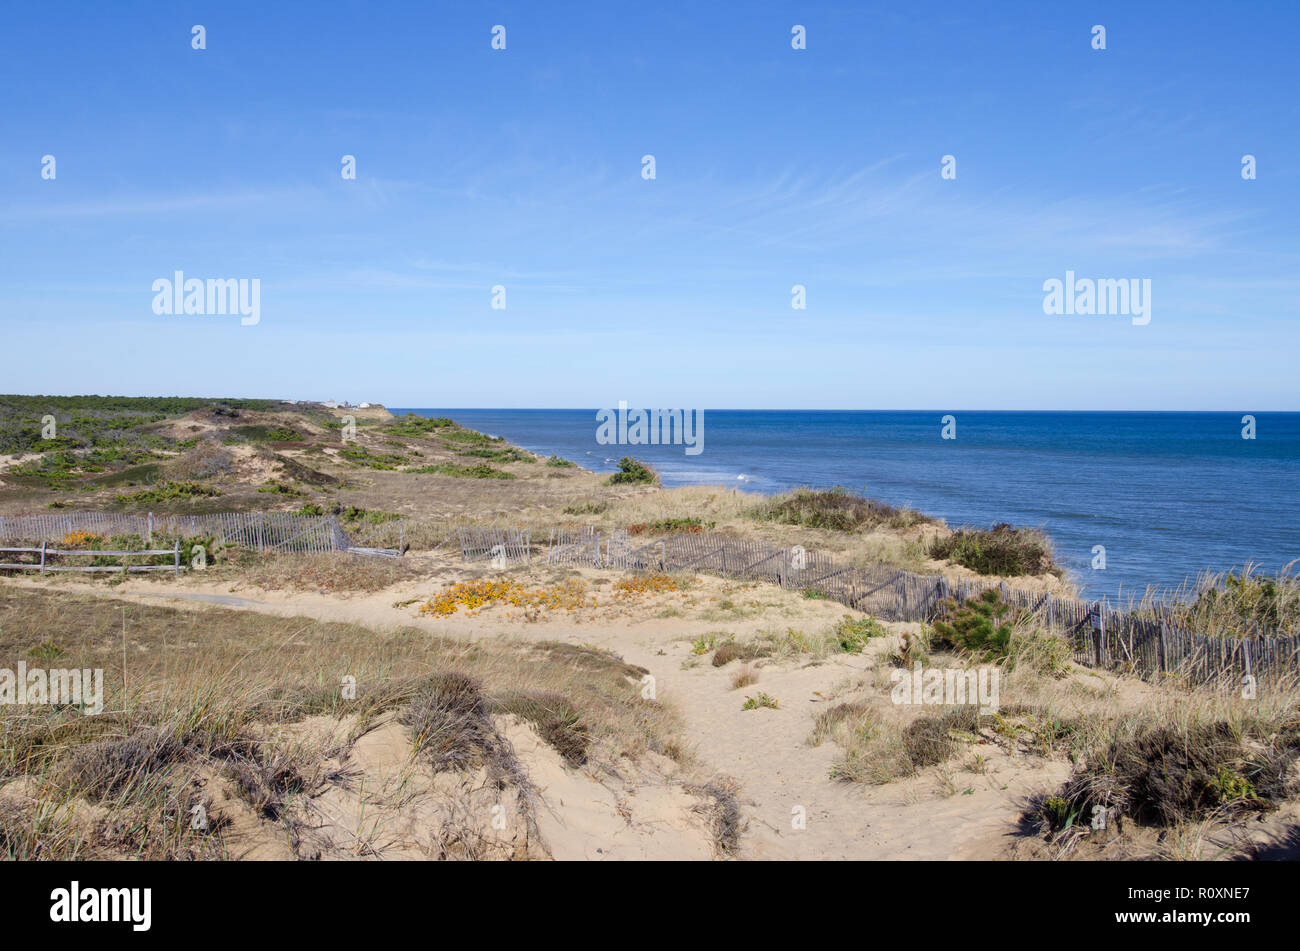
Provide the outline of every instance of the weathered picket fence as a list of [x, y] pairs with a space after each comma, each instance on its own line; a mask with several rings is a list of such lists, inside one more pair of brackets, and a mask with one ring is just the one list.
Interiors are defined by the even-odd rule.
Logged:
[[529, 532], [510, 529], [480, 528], [463, 528], [458, 530], [462, 559], [466, 561], [488, 561], [496, 568], [529, 563], [531, 559], [531, 541]]
[[[13, 555], [30, 555], [31, 561], [17, 561], [1, 560], [0, 568], [23, 571], [35, 571], [41, 574], [48, 572], [132, 573], [158, 571], [171, 571], [177, 574], [181, 571], [179, 539], [170, 549], [118, 550], [62, 549], [51, 548], [45, 542], [39, 547], [0, 547], [0, 559]], [[121, 559], [121, 565], [69, 565], [64, 562], [54, 563], [50, 559], [85, 558], [97, 558], [116, 557]], [[131, 564], [128, 559], [136, 557], [168, 556], [173, 557], [170, 564], [153, 565]]]
[[941, 574], [919, 574], [883, 565], [844, 565], [824, 553], [717, 533], [674, 533], [638, 545], [630, 544], [626, 531], [602, 533], [589, 528], [552, 530], [547, 563], [669, 572], [692, 570], [808, 591], [886, 620], [930, 622], [948, 599], [961, 603], [995, 586], [1003, 602], [1034, 615], [1042, 626], [1070, 637], [1076, 662], [1089, 666], [1128, 670], [1143, 674], [1177, 673], [1199, 683], [1228, 675], [1260, 681], [1300, 675], [1300, 635], [1259, 634], [1248, 638], [1213, 637], [1188, 631], [1178, 626], [1178, 605], [1170, 601], [1120, 609], [1102, 601], [1088, 601], [977, 580], [952, 580]]
[[147, 514], [140, 515], [92, 512], [73, 512], [54, 515], [0, 516], [0, 540], [24, 541], [30, 543], [60, 541], [76, 531], [104, 536], [133, 535], [145, 538], [149, 544], [156, 534], [166, 538], [212, 536], [216, 543], [246, 547], [260, 552], [315, 553], [350, 551], [362, 554], [398, 555], [397, 550], [361, 548], [354, 544], [333, 515], [314, 516], [295, 513], [221, 513], [201, 515]]

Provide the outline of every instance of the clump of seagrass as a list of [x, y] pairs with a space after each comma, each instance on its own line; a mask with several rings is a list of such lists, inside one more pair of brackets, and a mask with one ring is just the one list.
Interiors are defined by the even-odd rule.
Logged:
[[715, 848], [720, 855], [726, 857], [734, 856], [738, 849], [743, 826], [742, 814], [734, 783], [729, 780], [718, 780], [707, 784], [686, 786], [686, 790], [705, 801], [695, 807], [695, 811], [705, 816], [709, 821]]
[[523, 691], [508, 694], [493, 701], [492, 706], [494, 712], [513, 714], [534, 724], [541, 738], [559, 753], [570, 767], [576, 767], [587, 763], [590, 734], [579, 713], [564, 696], [551, 692]]
[[1032, 808], [1051, 832], [1088, 822], [1101, 810], [1117, 819], [1128, 818], [1142, 825], [1166, 827], [1215, 815], [1267, 810], [1295, 792], [1291, 766], [1300, 754], [1300, 731], [1290, 724], [1267, 738], [1248, 736], [1228, 722], [1216, 721], [1207, 723], [1142, 727], [1132, 733], [1112, 739], [1099, 756], [1091, 757], [1055, 795], [1040, 798]]
[[979, 711], [972, 707], [960, 707], [938, 716], [923, 716], [909, 723], [902, 733], [902, 748], [907, 762], [913, 770], [940, 764], [955, 754], [958, 748], [958, 740], [953, 734], [978, 734], [982, 721]]
[[770, 656], [772, 652], [771, 648], [754, 644], [742, 644], [732, 640], [727, 640], [715, 650], [712, 660], [713, 667], [722, 667], [733, 661], [738, 660], [750, 661]]
[[415, 753], [428, 759], [435, 773], [446, 770], [463, 771], [484, 767], [491, 779], [499, 784], [512, 783], [525, 786], [524, 775], [507, 741], [498, 734], [490, 720], [491, 707], [478, 681], [470, 676], [454, 671], [433, 674], [415, 693], [399, 717], [400, 722], [409, 727], [413, 737]]
[[67, 764], [55, 772], [54, 777], [57, 784], [81, 794], [91, 801], [97, 801], [119, 795], [138, 786], [184, 757], [186, 752], [184, 745], [171, 733], [150, 727], [139, 730], [125, 737], [93, 741], [78, 748]]
[[613, 675], [638, 681], [650, 671], [646, 668], [626, 662], [619, 656], [605, 650], [556, 641], [543, 641], [533, 645], [533, 649], [543, 654], [549, 659], [564, 661], [583, 671], [603, 675]]
[[214, 750], [214, 755], [227, 759], [224, 772], [234, 783], [236, 793], [261, 816], [271, 820], [287, 819], [286, 807], [291, 797], [306, 791], [309, 784], [288, 752], [281, 750], [270, 751], [258, 744], [248, 741], [238, 741], [220, 750]]

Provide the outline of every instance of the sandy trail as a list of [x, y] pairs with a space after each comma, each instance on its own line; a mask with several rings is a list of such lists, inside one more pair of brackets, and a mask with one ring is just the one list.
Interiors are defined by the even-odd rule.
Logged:
[[[831, 780], [830, 772], [839, 749], [830, 741], [814, 748], [807, 742], [815, 715], [832, 704], [824, 698], [848, 677], [862, 674], [870, 664], [864, 656], [840, 655], [818, 665], [798, 667], [771, 664], [761, 668], [759, 684], [734, 690], [729, 681], [735, 665], [720, 670], [706, 664], [681, 670], [685, 649], [667, 650], [667, 657], [636, 647], [625, 647], [627, 660], [650, 669], [657, 679], [660, 698], [674, 704], [685, 717], [687, 736], [703, 764], [737, 781], [747, 820], [740, 857], [762, 859], [957, 859], [1004, 849], [1003, 838], [1013, 835], [1025, 792], [1043, 785], [1048, 772], [1058, 781], [1067, 770], [1042, 763], [1032, 773], [991, 754], [993, 765], [985, 775], [958, 773], [956, 794], [944, 796], [934, 779], [924, 777], [877, 788]], [[745, 696], [761, 690], [779, 699], [780, 709], [741, 710]], [[795, 814], [800, 808], [807, 822], [797, 829]]]
[[[526, 624], [490, 616], [434, 618], [420, 616], [413, 606], [395, 607], [394, 602], [430, 592], [428, 581], [371, 595], [341, 597], [305, 592], [248, 592], [248, 597], [230, 595], [228, 587], [192, 585], [182, 592], [164, 583], [134, 580], [112, 592], [114, 598], [179, 607], [212, 604], [282, 616], [301, 616], [384, 627], [409, 626], [439, 634], [554, 639], [606, 648], [653, 673], [658, 699], [676, 707], [684, 721], [683, 737], [706, 773], [735, 781], [745, 820], [738, 857], [760, 859], [936, 859], [987, 858], [1005, 854], [1015, 840], [1018, 818], [1028, 793], [1053, 787], [1067, 776], [1067, 765], [1031, 758], [1012, 759], [995, 746], [981, 747], [990, 764], [981, 775], [965, 770], [959, 757], [937, 777], [933, 771], [882, 787], [835, 782], [830, 773], [839, 748], [829, 741], [815, 748], [807, 742], [816, 715], [830, 706], [837, 687], [867, 677], [875, 655], [893, 643], [873, 642], [869, 654], [831, 656], [816, 665], [789, 661], [761, 663], [759, 683], [736, 690], [730, 683], [738, 664], [716, 669], [691, 653], [690, 638], [718, 625], [685, 619], [648, 619], [644, 614], [576, 624], [563, 616]], [[780, 709], [741, 710], [746, 695], [761, 690], [780, 700]], [[102, 587], [68, 581], [59, 588], [104, 594]], [[807, 610], [842, 611], [812, 603]], [[795, 821], [799, 809], [807, 820], [800, 828]]]

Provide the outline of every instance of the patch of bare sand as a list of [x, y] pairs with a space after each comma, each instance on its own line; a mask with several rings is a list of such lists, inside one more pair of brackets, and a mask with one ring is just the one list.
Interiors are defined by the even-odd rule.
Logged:
[[250, 483], [259, 484], [274, 480], [278, 475], [280, 468], [278, 461], [259, 452], [256, 447], [249, 445], [231, 445], [223, 447], [233, 455], [238, 471], [238, 477]]
[[633, 773], [629, 764], [622, 767], [632, 775], [616, 775], [598, 766], [576, 770], [567, 767], [559, 753], [539, 738], [532, 726], [514, 717], [500, 718], [499, 726], [540, 793], [534, 819], [551, 856], [560, 860], [598, 859], [705, 860], [713, 857], [714, 851], [709, 824], [700, 811], [700, 802], [682, 783], [665, 779], [672, 765], [654, 754], [645, 754]]

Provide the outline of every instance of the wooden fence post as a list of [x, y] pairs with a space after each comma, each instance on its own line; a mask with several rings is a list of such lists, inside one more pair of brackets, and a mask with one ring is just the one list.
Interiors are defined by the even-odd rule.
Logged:
[[180, 566], [179, 538], [174, 541], [174, 574], [179, 576]]
[[46, 561], [46, 547], [47, 543], [44, 539], [42, 542], [41, 552], [40, 573], [43, 574], [45, 569]]
[[1094, 608], [1095, 612], [1096, 623], [1091, 625], [1093, 629], [1095, 665], [1099, 668], [1103, 666], [1105, 627], [1104, 615], [1100, 603], [1096, 603]]

